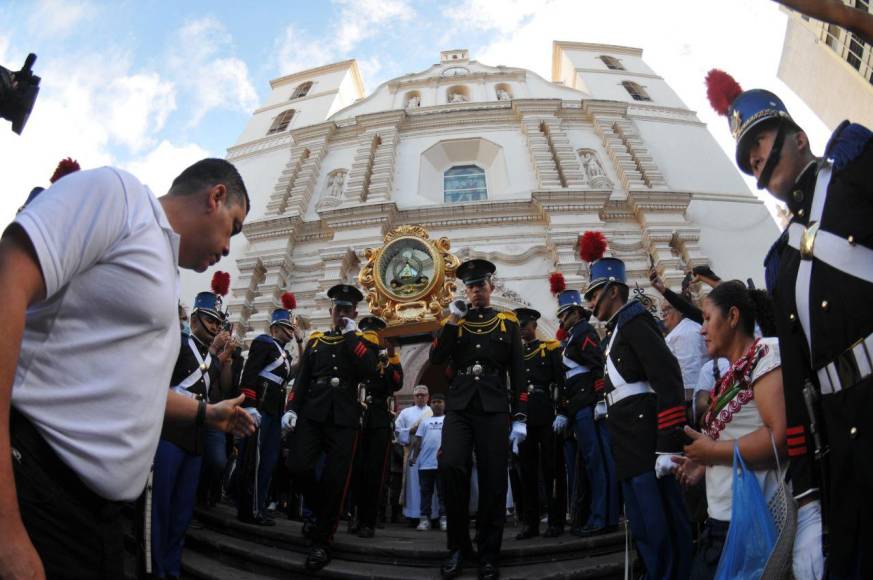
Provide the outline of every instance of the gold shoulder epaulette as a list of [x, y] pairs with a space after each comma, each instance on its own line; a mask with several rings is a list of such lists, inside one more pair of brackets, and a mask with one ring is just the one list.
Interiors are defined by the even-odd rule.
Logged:
[[519, 323], [517, 316], [514, 312], [508, 311], [500, 312], [496, 315], [503, 320], [508, 320], [517, 324]]
[[376, 332], [372, 331], [367, 331], [360, 334], [363, 339], [375, 346], [380, 346], [379, 336]]
[[551, 351], [562, 347], [561, 342], [557, 340], [549, 340], [545, 342], [547, 350]]

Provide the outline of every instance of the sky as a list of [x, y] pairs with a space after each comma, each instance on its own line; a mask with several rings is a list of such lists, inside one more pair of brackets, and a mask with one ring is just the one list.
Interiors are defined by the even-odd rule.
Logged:
[[644, 59], [698, 115], [731, 159], [734, 147], [725, 119], [717, 116], [706, 101], [703, 80], [710, 67], [729, 71], [744, 88], [766, 88], [780, 95], [797, 122], [808, 131], [815, 152], [821, 152], [829, 134], [825, 126], [777, 76], [787, 17], [772, 0], [427, 0], [293, 0], [262, 2], [123, 0], [4, 0], [0, 5], [0, 64], [17, 71], [29, 51], [39, 55], [34, 70], [42, 79], [40, 96], [22, 135], [15, 135], [6, 121], [0, 123], [0, 224], [9, 223], [33, 186], [46, 185], [58, 161], [71, 155], [86, 169], [109, 164], [130, 170], [158, 195], [165, 193], [174, 176], [191, 163], [206, 156], [222, 157], [239, 136], [252, 112], [269, 94], [269, 79], [351, 57], [358, 60], [368, 94], [383, 82], [408, 73], [422, 71], [438, 61], [440, 50], [467, 48], [471, 58], [487, 64], [527, 68], [550, 80], [553, 39], [641, 47]]

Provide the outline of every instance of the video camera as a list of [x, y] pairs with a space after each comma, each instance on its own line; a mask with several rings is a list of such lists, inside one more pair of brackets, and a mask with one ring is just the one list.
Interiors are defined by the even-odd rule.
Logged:
[[19, 71], [15, 72], [0, 66], [0, 117], [7, 119], [12, 123], [12, 130], [20, 135], [32, 110], [39, 91], [40, 77], [33, 74], [31, 69], [37, 57], [31, 52], [27, 57], [23, 66]]

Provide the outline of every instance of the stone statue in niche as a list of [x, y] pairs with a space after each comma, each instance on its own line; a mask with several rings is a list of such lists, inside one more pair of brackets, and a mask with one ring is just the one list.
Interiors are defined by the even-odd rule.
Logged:
[[332, 207], [340, 204], [342, 200], [342, 196], [346, 174], [346, 170], [338, 170], [329, 174], [326, 186], [325, 194], [319, 204], [319, 207]]
[[420, 107], [420, 103], [421, 99], [419, 95], [412, 95], [408, 100], [406, 105], [406, 109], [412, 109]]
[[586, 181], [590, 183], [593, 187], [608, 187], [612, 184], [607, 176], [595, 152], [590, 150], [580, 150], [579, 153]]
[[458, 92], [450, 93], [449, 103], [462, 103], [467, 101], [467, 97], [462, 93]]
[[500, 101], [508, 101], [512, 98], [509, 92], [503, 89], [497, 89], [496, 93], [497, 95], [497, 99]]

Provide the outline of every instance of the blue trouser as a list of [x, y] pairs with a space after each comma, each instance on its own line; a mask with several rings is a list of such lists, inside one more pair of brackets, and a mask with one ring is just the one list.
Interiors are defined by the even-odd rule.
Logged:
[[218, 499], [221, 482], [227, 463], [227, 452], [226, 433], [207, 426], [204, 430], [204, 451], [200, 487], [201, 485], [201, 498], [210, 502]]
[[678, 484], [672, 474], [658, 479], [653, 470], [621, 482], [627, 517], [636, 546], [645, 566], [647, 579], [689, 579], [692, 551], [691, 532]]
[[191, 455], [175, 445], [162, 439], [159, 443], [154, 464], [152, 499], [152, 550], [153, 574], [158, 578], [169, 576], [180, 576], [182, 551], [185, 534], [192, 517], [201, 467], [202, 457], [197, 455]]
[[604, 422], [594, 420], [593, 406], [586, 406], [577, 412], [572, 425], [580, 454], [584, 463], [590, 487], [590, 515], [585, 527], [599, 528], [618, 525], [619, 501], [614, 462], [611, 451], [608, 431]]
[[260, 459], [258, 471], [258, 480], [257, 484], [259, 513], [264, 513], [268, 496], [269, 486], [279, 455], [281, 440], [281, 417], [262, 413], [259, 431], [260, 445]]

